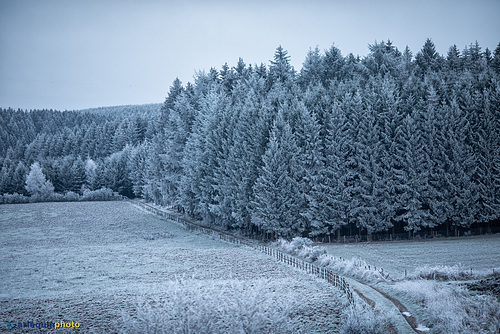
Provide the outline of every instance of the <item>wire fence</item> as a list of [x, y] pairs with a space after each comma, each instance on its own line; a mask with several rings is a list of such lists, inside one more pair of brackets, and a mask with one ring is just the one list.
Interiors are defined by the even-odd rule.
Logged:
[[343, 291], [347, 297], [351, 305], [355, 304], [351, 287], [344, 277], [335, 273], [331, 270], [327, 268], [318, 266], [299, 258], [290, 255], [277, 249], [244, 239], [239, 238], [219, 230], [204, 226], [198, 224], [181, 217], [174, 213], [163, 210], [142, 202], [132, 201], [131, 202], [138, 205], [145, 210], [163, 218], [174, 221], [191, 231], [207, 234], [214, 238], [237, 245], [246, 245], [273, 257], [278, 261], [289, 265], [325, 280], [329, 283]]

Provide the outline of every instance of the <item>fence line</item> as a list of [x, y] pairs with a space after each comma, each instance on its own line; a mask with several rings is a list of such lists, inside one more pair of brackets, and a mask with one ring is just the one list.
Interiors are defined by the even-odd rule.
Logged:
[[172, 213], [164, 211], [142, 202], [130, 201], [138, 205], [147, 211], [159, 216], [176, 222], [182, 225], [189, 230], [199, 232], [210, 235], [214, 238], [238, 245], [246, 245], [262, 252], [267, 255], [274, 257], [278, 261], [284, 263], [318, 277], [339, 288], [345, 293], [350, 303], [354, 305], [354, 300], [352, 290], [345, 278], [324, 267], [317, 266], [311, 263], [295, 257], [276, 249], [235, 237], [227, 233], [197, 224]]

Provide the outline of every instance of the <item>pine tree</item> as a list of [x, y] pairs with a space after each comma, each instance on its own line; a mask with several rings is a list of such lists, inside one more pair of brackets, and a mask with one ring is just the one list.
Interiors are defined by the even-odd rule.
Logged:
[[446, 65], [448, 69], [448, 71], [456, 73], [462, 69], [462, 62], [461, 58], [460, 53], [456, 45], [452, 45], [449, 49], [446, 60]]
[[[202, 157], [198, 162], [201, 174], [199, 199], [200, 208], [202, 216], [209, 221], [217, 217], [224, 219], [228, 221], [231, 216], [226, 210], [221, 210], [221, 204], [225, 203], [224, 193], [219, 190], [221, 180], [217, 178], [216, 172], [220, 170], [224, 170], [230, 150], [232, 134], [230, 125], [231, 119], [228, 111], [229, 101], [225, 94], [213, 91], [204, 99], [201, 114], [204, 115], [204, 125], [202, 132], [204, 137]], [[222, 205], [223, 209], [227, 205]]]
[[301, 87], [305, 88], [312, 84], [320, 83], [323, 76], [324, 69], [323, 64], [323, 59], [317, 46], [314, 50], [310, 49], [303, 64], [303, 66], [300, 72], [300, 76], [298, 80]]
[[470, 134], [470, 125], [464, 113], [453, 100], [451, 106], [446, 108], [445, 114], [447, 126], [445, 127], [446, 137], [444, 160], [442, 164], [444, 171], [443, 197], [445, 206], [443, 211], [446, 221], [438, 220], [438, 223], [451, 223], [456, 226], [464, 226], [468, 227], [474, 222], [475, 216], [476, 208], [471, 204], [475, 202], [475, 187], [472, 181], [474, 166], [474, 155], [471, 147], [466, 139]]
[[234, 90], [237, 98], [233, 108], [233, 118], [231, 123], [234, 128], [232, 132], [231, 145], [226, 163], [215, 172], [218, 180], [217, 189], [225, 199], [220, 204], [220, 211], [227, 211], [225, 215], [231, 215], [229, 221], [233, 227], [241, 228], [250, 232], [251, 226], [251, 203], [254, 199], [253, 186], [257, 180], [262, 161], [262, 157], [266, 148], [270, 127], [269, 121], [270, 117], [270, 108], [264, 97], [265, 81], [255, 73], [247, 83], [240, 83]]
[[491, 64], [492, 69], [496, 72], [497, 75], [500, 75], [500, 42], [495, 49], [493, 53], [493, 58]]
[[312, 233], [312, 225], [319, 225], [323, 221], [329, 221], [327, 210], [323, 210], [328, 195], [325, 191], [324, 182], [324, 160], [321, 149], [322, 145], [320, 137], [320, 126], [317, 120], [316, 115], [309, 112], [303, 103], [299, 103], [295, 136], [298, 149], [296, 178], [299, 194], [300, 205], [299, 219], [301, 232], [302, 230], [305, 237]]
[[471, 123], [469, 138], [472, 140], [472, 145], [474, 153], [475, 167], [473, 175], [473, 181], [476, 187], [475, 189], [476, 201], [476, 219], [480, 222], [487, 222], [495, 219], [498, 215], [498, 200], [496, 199], [495, 178], [498, 168], [495, 164], [500, 150], [499, 146], [498, 121], [494, 114], [499, 112], [492, 110], [490, 104], [489, 92], [482, 94], [476, 90], [469, 99], [467, 107], [468, 117]]
[[169, 116], [170, 110], [174, 108], [177, 99], [184, 91], [184, 87], [183, 89], [182, 82], [178, 79], [180, 78], [176, 78], [173, 83], [169, 90], [169, 92], [161, 108], [161, 110], [162, 120], [166, 120]]
[[417, 53], [415, 61], [418, 68], [422, 76], [427, 72], [437, 72], [440, 67], [440, 57], [436, 50], [435, 46], [431, 39], [427, 39], [422, 49]]
[[269, 70], [269, 78], [272, 83], [280, 82], [289, 85], [294, 79], [294, 70], [290, 63], [290, 57], [287, 51], [283, 49], [281, 45], [275, 50], [274, 59], [271, 63]]
[[263, 157], [263, 165], [260, 171], [260, 175], [254, 186], [255, 199], [253, 203], [252, 221], [263, 233], [271, 233], [273, 236], [289, 238], [300, 234], [300, 226], [296, 225], [299, 212], [299, 194], [297, 190], [297, 185], [294, 175], [297, 168], [297, 163], [296, 156], [298, 149], [290, 127], [285, 121], [281, 112], [277, 116], [270, 137], [267, 149]]
[[396, 138], [398, 166], [395, 170], [396, 174], [396, 191], [398, 195], [398, 203], [399, 207], [396, 213], [396, 221], [400, 220], [405, 223], [405, 228], [409, 233], [419, 231], [422, 227], [427, 226], [429, 219], [429, 209], [424, 206], [425, 199], [422, 195], [426, 192], [428, 181], [428, 176], [426, 168], [426, 163], [428, 159], [425, 155], [421, 131], [422, 125], [417, 122], [420, 118], [416, 109], [413, 114], [406, 116], [397, 131]]
[[339, 80], [343, 79], [344, 74], [343, 69], [345, 62], [340, 50], [336, 47], [333, 44], [330, 49], [326, 51], [323, 60], [323, 69], [322, 82], [325, 87], [329, 86], [331, 80]]
[[82, 190], [82, 186], [84, 186], [86, 179], [85, 166], [85, 162], [79, 157], [77, 157], [74, 161], [71, 167], [71, 177], [70, 188], [66, 190], [72, 191], [76, 193], [80, 192]]

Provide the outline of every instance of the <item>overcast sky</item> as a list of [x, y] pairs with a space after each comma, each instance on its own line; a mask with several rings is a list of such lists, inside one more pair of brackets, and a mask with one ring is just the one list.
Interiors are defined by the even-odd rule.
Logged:
[[449, 46], [456, 44], [460, 50], [477, 40], [483, 49], [487, 47], [493, 51], [500, 40], [500, 0], [410, 1], [314, 1], [163, 1], [141, 0], [132, 1], [84, 0], [0, 0], [0, 106], [26, 109], [47, 108], [62, 110], [80, 109], [90, 107], [163, 102], [171, 83], [177, 76], [185, 83], [193, 80], [194, 70], [208, 70], [212, 67], [219, 69], [225, 62], [234, 67], [241, 56], [247, 64], [269, 63], [277, 46], [281, 44], [288, 51], [296, 70], [300, 70], [308, 50], [317, 46], [323, 51], [335, 44], [345, 56], [349, 53], [362, 56], [368, 53], [367, 45], [377, 41], [390, 39], [401, 51], [407, 44], [414, 54], [419, 51], [427, 38], [432, 38], [440, 54], [446, 54]]

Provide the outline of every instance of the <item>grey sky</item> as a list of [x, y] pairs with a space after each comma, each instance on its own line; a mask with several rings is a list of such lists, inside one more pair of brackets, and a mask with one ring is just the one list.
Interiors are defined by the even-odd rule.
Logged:
[[483, 49], [487, 47], [493, 51], [500, 40], [500, 0], [455, 1], [314, 1], [161, 1], [139, 0], [135, 1], [81, 0], [0, 0], [0, 107], [24, 108], [79, 109], [89, 107], [163, 102], [170, 85], [177, 76], [185, 83], [193, 80], [194, 70], [208, 70], [212, 67], [219, 68], [226, 62], [233, 67], [241, 56], [247, 64], [268, 64], [277, 46], [281, 44], [290, 54], [294, 67], [299, 70], [309, 48], [317, 46], [322, 50], [327, 49], [334, 43], [346, 56], [349, 52], [363, 56], [368, 53], [367, 45], [376, 41], [391, 39], [401, 51], [407, 44], [415, 55], [427, 38], [432, 38], [440, 54], [445, 54], [451, 45], [455, 44], [461, 49], [477, 40]]

